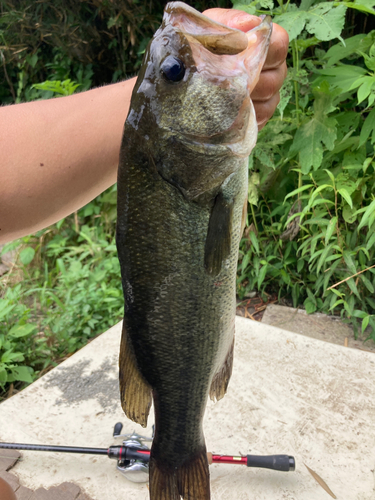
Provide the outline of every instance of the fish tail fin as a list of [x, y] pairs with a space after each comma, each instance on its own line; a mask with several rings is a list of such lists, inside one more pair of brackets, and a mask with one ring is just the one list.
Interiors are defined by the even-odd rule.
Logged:
[[184, 500], [210, 500], [210, 491], [209, 472], [207, 454], [205, 445], [203, 445], [199, 452], [180, 466], [176, 468], [173, 464], [169, 465], [161, 464], [159, 460], [153, 457], [153, 454], [151, 450], [150, 469], [150, 500], [180, 500], [181, 497]]
[[151, 387], [147, 383], [142, 376], [136, 364], [135, 358], [124, 324], [123, 326], [119, 362], [119, 376], [121, 401], [122, 407], [127, 417], [145, 427], [147, 426], [147, 420], [152, 401]]

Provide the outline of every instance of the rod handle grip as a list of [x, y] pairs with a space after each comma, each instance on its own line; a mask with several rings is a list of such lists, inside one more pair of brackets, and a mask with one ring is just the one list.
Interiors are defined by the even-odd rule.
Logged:
[[293, 456], [285, 455], [273, 455], [267, 456], [251, 455], [247, 455], [247, 467], [253, 467], [264, 468], [287, 472], [295, 470], [295, 460]]

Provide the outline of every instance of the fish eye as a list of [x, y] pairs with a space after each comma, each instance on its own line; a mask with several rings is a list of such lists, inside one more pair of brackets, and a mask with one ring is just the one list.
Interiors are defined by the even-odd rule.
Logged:
[[162, 73], [166, 80], [173, 82], [178, 82], [182, 80], [185, 74], [185, 66], [181, 60], [173, 56], [168, 56], [162, 63], [160, 68]]

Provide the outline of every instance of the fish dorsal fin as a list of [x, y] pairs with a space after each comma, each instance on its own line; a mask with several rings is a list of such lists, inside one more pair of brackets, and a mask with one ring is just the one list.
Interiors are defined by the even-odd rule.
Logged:
[[232, 219], [234, 200], [231, 198], [226, 198], [221, 190], [215, 199], [210, 218], [205, 245], [204, 265], [207, 273], [215, 276], [219, 274], [224, 260], [229, 256], [231, 247], [232, 227]]

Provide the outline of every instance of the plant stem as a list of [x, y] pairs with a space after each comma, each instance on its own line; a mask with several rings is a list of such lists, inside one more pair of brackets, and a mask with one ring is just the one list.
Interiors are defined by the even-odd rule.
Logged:
[[257, 235], [259, 234], [259, 230], [257, 224], [254, 210], [253, 205], [254, 204], [250, 203], [251, 211], [253, 219], [254, 224], [256, 229]]
[[[299, 90], [299, 84], [296, 78], [298, 74], [299, 66], [299, 57], [297, 43], [295, 39], [292, 44], [293, 65], [295, 73], [294, 85], [295, 99], [296, 113], [297, 129], [300, 125], [300, 121]], [[303, 173], [299, 172], [298, 177], [298, 188], [302, 187], [302, 174]], [[298, 193], [298, 201], [300, 198], [300, 193]]]

